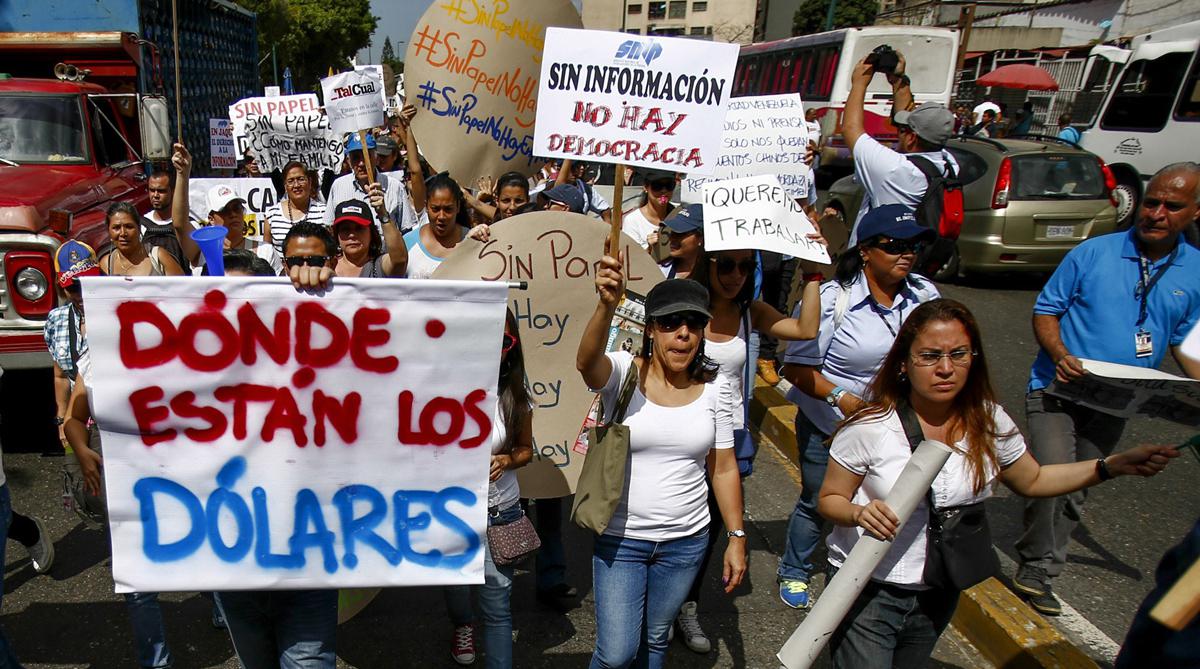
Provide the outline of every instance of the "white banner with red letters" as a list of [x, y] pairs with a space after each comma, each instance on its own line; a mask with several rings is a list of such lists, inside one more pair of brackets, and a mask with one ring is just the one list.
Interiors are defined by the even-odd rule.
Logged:
[[320, 588], [482, 583], [490, 450], [507, 288], [503, 282], [337, 280], [322, 296], [298, 292], [286, 280], [271, 278], [147, 278], [134, 281], [104, 277], [84, 280], [92, 374], [89, 388], [101, 434], [113, 550], [113, 571], [117, 592]]

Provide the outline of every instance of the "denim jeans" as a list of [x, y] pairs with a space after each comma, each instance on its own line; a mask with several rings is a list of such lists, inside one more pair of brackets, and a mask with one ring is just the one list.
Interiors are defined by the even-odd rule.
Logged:
[[[10, 492], [8, 485], [5, 483], [0, 486], [0, 527], [3, 531], [0, 535], [0, 566], [5, 565], [5, 550], [9, 526], [12, 516]], [[0, 669], [21, 669], [22, 666], [13, 653], [7, 638], [2, 629], [0, 629]], [[1, 605], [4, 590], [3, 583], [3, 570], [0, 568], [0, 603]]]
[[171, 666], [173, 660], [165, 636], [165, 630], [157, 593], [149, 592], [124, 593], [127, 608], [133, 630], [138, 664], [145, 668], [165, 668]]
[[316, 590], [240, 591], [216, 592], [215, 598], [225, 618], [237, 656], [244, 669], [334, 669], [336, 661], [335, 645], [338, 605], [338, 589]]
[[796, 440], [801, 462], [802, 490], [795, 507], [789, 519], [787, 539], [778, 570], [778, 577], [782, 580], [808, 580], [813, 570], [811, 557], [821, 538], [824, 521], [817, 511], [818, 496], [828, 464], [829, 451], [824, 443], [828, 436], [816, 428], [802, 412], [798, 412], [795, 422]]
[[589, 669], [621, 669], [632, 666], [650, 669], [660, 669], [664, 664], [668, 641], [668, 632], [700, 567], [708, 540], [708, 531], [704, 529], [690, 536], [659, 542], [603, 535], [595, 537], [593, 553], [593, 587], [595, 599], [597, 638]]
[[[933, 651], [939, 637], [949, 623], [958, 602], [960, 592], [936, 589], [914, 590], [870, 581], [830, 639], [832, 669], [914, 669], [925, 666]], [[836, 570], [831, 568], [829, 578], [833, 580]]]
[[[514, 565], [497, 566], [492, 557], [485, 535], [482, 548], [485, 561], [485, 582], [479, 592], [480, 605], [484, 624], [484, 634], [485, 666], [491, 669], [507, 669], [513, 666], [512, 655], [512, 619], [510, 602], [514, 569]], [[447, 586], [443, 590], [450, 619], [456, 627], [472, 623], [474, 618], [471, 602], [471, 586]], [[524, 515], [519, 503], [511, 505], [488, 515], [488, 526], [504, 525], [517, 521]]]
[[542, 544], [535, 558], [536, 586], [537, 591], [544, 591], [566, 582], [566, 561], [564, 545], [562, 539], [563, 498], [534, 499], [536, 529]]

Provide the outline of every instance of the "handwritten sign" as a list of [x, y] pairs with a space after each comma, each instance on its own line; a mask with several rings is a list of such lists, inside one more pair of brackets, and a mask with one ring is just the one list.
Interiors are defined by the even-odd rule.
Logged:
[[232, 124], [235, 143], [236, 159], [242, 159], [249, 140], [245, 129], [247, 121], [252, 117], [266, 115], [284, 115], [317, 112], [321, 109], [316, 95], [312, 93], [304, 93], [284, 96], [247, 98], [234, 102], [229, 108], [229, 117]]
[[773, 174], [703, 184], [705, 244], [707, 250], [757, 249], [776, 252], [827, 265], [830, 261], [825, 245], [809, 240], [807, 235], [816, 232], [815, 227]]
[[270, 178], [247, 178], [229, 177], [227, 178], [201, 178], [189, 180], [189, 213], [193, 221], [208, 221], [209, 216], [207, 196], [210, 189], [219, 185], [229, 185], [245, 202], [245, 238], [260, 242], [263, 240], [266, 220], [266, 212], [279, 200]]
[[386, 101], [382, 93], [383, 87], [379, 72], [372, 68], [345, 72], [322, 79], [321, 83], [326, 112], [332, 130], [337, 133], [346, 134], [383, 125], [385, 121]]
[[286, 280], [209, 278], [181, 280], [102, 278], [86, 282], [95, 416], [102, 432], [116, 591], [150, 591], [397, 586], [482, 583], [490, 446], [507, 290], [503, 284], [422, 281], [391, 285], [358, 279], [341, 280], [322, 297], [296, 292]]
[[580, 17], [570, 0], [503, 0], [487, 5], [477, 1], [435, 0], [419, 20], [410, 39], [405, 61], [405, 99], [420, 110], [412, 123], [424, 154], [440, 170], [446, 170], [461, 183], [474, 183], [478, 176], [497, 176], [512, 170], [531, 175], [540, 165], [534, 160], [533, 134], [543, 42], [547, 26], [582, 27]]
[[343, 144], [340, 138], [331, 128], [327, 117], [318, 111], [289, 115], [269, 115], [250, 117], [246, 126], [249, 147], [256, 157], [260, 171], [267, 172], [281, 168], [292, 160], [299, 160], [310, 170], [330, 169], [339, 172], [342, 160]]
[[1079, 359], [1086, 372], [1083, 377], [1067, 384], [1053, 382], [1046, 392], [1100, 412], [1124, 418], [1142, 417], [1161, 418], [1193, 428], [1200, 427], [1200, 382], [1153, 369], [1085, 359]]
[[792, 198], [804, 198], [808, 196], [812, 170], [803, 162], [809, 137], [800, 95], [789, 95], [738, 97], [730, 99], [721, 137], [721, 150], [711, 174], [707, 176], [689, 174], [681, 180], [681, 199], [690, 202], [701, 201], [703, 184], [709, 181], [768, 174], [774, 174]]
[[210, 165], [213, 170], [226, 169], [236, 169], [236, 149], [233, 137], [233, 129], [229, 119], [221, 119], [215, 118], [210, 120]]
[[739, 46], [679, 38], [645, 37], [616, 32], [557, 29], [547, 30], [537, 110], [534, 153], [538, 155], [632, 165], [699, 174], [712, 173], [720, 150], [720, 138], [714, 131], [724, 119]]
[[[507, 219], [491, 226], [492, 239], [486, 245], [467, 239], [435, 270], [434, 278], [528, 282], [528, 291], [513, 290], [508, 303], [517, 319], [524, 352], [526, 371], [536, 408], [534, 412], [534, 462], [517, 472], [523, 497], [559, 497], [573, 493], [582, 465], [582, 456], [573, 450], [594, 397], [575, 370], [575, 358], [582, 331], [596, 306], [595, 269], [610, 228], [599, 220], [565, 212], [536, 212]], [[645, 295], [663, 277], [661, 270], [633, 239], [622, 236], [629, 290]]]

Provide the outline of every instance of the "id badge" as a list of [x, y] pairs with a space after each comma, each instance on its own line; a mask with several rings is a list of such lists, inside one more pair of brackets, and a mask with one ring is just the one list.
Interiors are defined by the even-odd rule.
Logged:
[[1138, 330], [1135, 334], [1135, 356], [1138, 358], [1150, 357], [1153, 353], [1152, 337], [1150, 332], [1143, 330]]

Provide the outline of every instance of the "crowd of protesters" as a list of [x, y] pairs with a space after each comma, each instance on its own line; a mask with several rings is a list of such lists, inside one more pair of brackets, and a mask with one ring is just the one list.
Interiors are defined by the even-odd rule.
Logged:
[[[948, 175], [958, 167], [944, 145], [955, 132], [987, 136], [1000, 130], [996, 105], [953, 111], [935, 102], [915, 106], [902, 59], [891, 75], [898, 146], [885, 146], [864, 130], [863, 103], [875, 70], [865, 60], [856, 66], [841, 128], [867, 196], [835, 265], [805, 274], [791, 315], [786, 298], [796, 260], [750, 250], [705, 251], [701, 205], [674, 206], [677, 175], [654, 170], [640, 171], [641, 199], [621, 216], [623, 232], [658, 259], [665, 279], [648, 293], [642, 353], [604, 352], [609, 323], [624, 293], [624, 259], [604, 253], [594, 279], [599, 301], [578, 345], [577, 371], [609, 408], [626, 401], [620, 419], [630, 430], [629, 474], [617, 511], [591, 550], [597, 637], [591, 667], [661, 667], [674, 631], [694, 653], [713, 648], [700, 622], [700, 584], [719, 575], [726, 593], [735, 592], [748, 570], [741, 480], [751, 472], [756, 445], [749, 431], [747, 408], [756, 370], [775, 382], [774, 350], [757, 351], [759, 337], [787, 341], [780, 373], [791, 383], [802, 481], [778, 570], [778, 596], [790, 608], [812, 607], [813, 554], [828, 528], [828, 571], [834, 575], [864, 534], [892, 541], [887, 555], [831, 640], [834, 667], [921, 667], [950, 619], [963, 583], [931, 573], [926, 536], [943, 511], [982, 503], [998, 480], [1029, 499], [1014, 585], [1043, 614], [1059, 612], [1050, 583], [1063, 569], [1067, 541], [1088, 487], [1119, 475], [1153, 476], [1179, 453], [1168, 447], [1121, 447], [1122, 421], [1044, 394], [1052, 379], [1067, 384], [1082, 376], [1081, 358], [1155, 368], [1200, 319], [1200, 255], [1179, 236], [1200, 217], [1200, 166], [1190, 163], [1167, 166], [1151, 181], [1133, 229], [1089, 240], [1068, 255], [1038, 298], [1032, 322], [1039, 346], [1028, 389], [1029, 445], [992, 391], [985, 348], [974, 316], [919, 274], [915, 258], [936, 233], [913, 217], [929, 181], [908, 156], [923, 156]], [[487, 241], [494, 227], [531, 211], [563, 211], [611, 220], [614, 206], [592, 187], [588, 163], [548, 161], [533, 177], [514, 172], [467, 187], [423, 161], [411, 122], [416, 109], [406, 106], [387, 127], [346, 141], [345, 174], [324, 176], [293, 160], [274, 175], [280, 199], [266, 212], [261, 241], [245, 236], [246, 202], [225, 183], [208, 190], [203, 213], [189, 208], [190, 153], [177, 144], [169, 167], [149, 175], [150, 212], [119, 202], [107, 211], [108, 244], [94, 250], [74, 239], [62, 244], [55, 260], [64, 301], [46, 320], [45, 339], [54, 363], [55, 406], [68, 458], [64, 474], [70, 507], [91, 524], [105, 523], [102, 447], [91, 413], [92, 373], [80, 276], [169, 276], [208, 273], [207, 260], [190, 234], [200, 223], [225, 226], [224, 274], [287, 277], [300, 289], [319, 289], [340, 278], [427, 279], [466, 237]], [[489, 481], [489, 525], [514, 523], [532, 508], [543, 545], [536, 562], [538, 600], [562, 612], [576, 605], [577, 591], [566, 580], [561, 500], [522, 500], [514, 471], [531, 461], [533, 401], [526, 385], [522, 341], [511, 311], [504, 328]], [[240, 663], [247, 667], [335, 667], [336, 590], [215, 592], [213, 622], [227, 627]], [[444, 588], [450, 656], [462, 666], [477, 661], [474, 596], [482, 613], [482, 650], [488, 667], [512, 667], [512, 565], [496, 565], [484, 543], [485, 584]], [[922, 437], [952, 445], [953, 455], [904, 527], [883, 500]], [[155, 592], [126, 594], [140, 667], [168, 667], [173, 661]], [[7, 486], [0, 486], [0, 513], [11, 517], [6, 534], [26, 547], [39, 574], [50, 570], [55, 553], [39, 522], [11, 511]], [[709, 572], [709, 560], [721, 540], [726, 546], [718, 574]], [[0, 634], [0, 665], [19, 667]], [[1031, 111], [1023, 108], [1011, 132], [1027, 131]], [[1186, 374], [1200, 379], [1200, 363], [1179, 359]], [[800, 204], [814, 214], [815, 191]], [[1116, 290], [1137, 298], [1107, 299]], [[259, 173], [250, 155], [245, 173]]]

